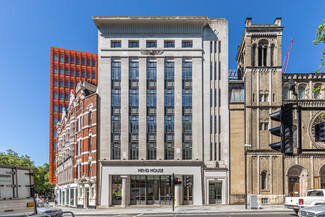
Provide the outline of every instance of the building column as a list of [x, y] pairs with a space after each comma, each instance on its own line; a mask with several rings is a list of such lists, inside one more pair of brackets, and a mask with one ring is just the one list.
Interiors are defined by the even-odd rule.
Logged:
[[120, 139], [121, 143], [121, 159], [123, 159], [128, 160], [129, 158], [129, 110], [129, 63], [128, 58], [122, 58], [121, 61], [121, 135], [120, 133], [121, 137]]
[[266, 51], [267, 55], [266, 66], [271, 66], [271, 51], [270, 53], [271, 49], [271, 45], [267, 45], [265, 49], [267, 49], [267, 53]]
[[164, 135], [165, 137], [164, 130], [164, 119], [165, 115], [164, 110], [164, 89], [165, 91], [164, 84], [165, 83], [164, 76], [164, 58], [157, 58], [157, 113], [156, 111], [157, 116], [157, 120], [156, 124], [157, 128], [156, 135], [156, 146], [157, 154], [156, 158], [157, 160], [164, 159]]
[[146, 70], [147, 59], [145, 58], [139, 58], [139, 105], [138, 109], [139, 131], [138, 135], [139, 155], [139, 160], [144, 159], [146, 159], [146, 155], [147, 135], [147, 97], [146, 93], [147, 89], [147, 73], [146, 75], [147, 68]]
[[175, 58], [175, 62], [174, 67], [175, 65], [174, 72], [174, 160], [181, 159], [182, 159], [182, 107], [182, 58]]
[[[179, 184], [175, 185], [175, 206], [180, 206], [182, 204], [181, 202], [182, 194], [181, 196], [182, 191], [181, 189], [183, 185], [182, 184]], [[178, 180], [182, 181], [181, 177], [178, 177]]]
[[122, 196], [121, 207], [124, 208], [126, 207], [127, 203], [127, 178], [129, 177], [125, 176], [121, 176], [122, 180]]
[[71, 192], [71, 188], [69, 188], [68, 191], [69, 192], [68, 197], [68, 202], [69, 200], [68, 205], [69, 207], [70, 205], [71, 200], [70, 196]]
[[79, 188], [75, 188], [74, 191], [74, 202], [73, 206], [76, 207], [77, 195], [77, 189]]

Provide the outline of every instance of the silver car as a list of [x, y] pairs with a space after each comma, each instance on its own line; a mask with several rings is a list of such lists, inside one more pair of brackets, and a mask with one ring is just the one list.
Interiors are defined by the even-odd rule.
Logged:
[[317, 205], [312, 207], [304, 208], [300, 209], [298, 213], [298, 216], [301, 217], [325, 217], [325, 203], [321, 204], [323, 205]]

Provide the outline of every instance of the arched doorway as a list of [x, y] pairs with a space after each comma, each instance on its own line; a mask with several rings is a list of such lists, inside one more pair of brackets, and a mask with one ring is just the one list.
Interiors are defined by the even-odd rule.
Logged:
[[325, 166], [324, 164], [320, 170], [319, 174], [320, 180], [320, 187], [321, 189], [325, 189]]
[[294, 197], [298, 197], [302, 195], [305, 195], [307, 187], [307, 170], [303, 167], [299, 165], [294, 165], [289, 169], [287, 174], [288, 180], [288, 195]]

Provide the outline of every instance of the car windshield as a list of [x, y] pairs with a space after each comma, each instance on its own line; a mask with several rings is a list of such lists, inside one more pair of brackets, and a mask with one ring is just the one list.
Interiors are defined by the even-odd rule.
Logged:
[[324, 196], [323, 191], [308, 191], [307, 196]]

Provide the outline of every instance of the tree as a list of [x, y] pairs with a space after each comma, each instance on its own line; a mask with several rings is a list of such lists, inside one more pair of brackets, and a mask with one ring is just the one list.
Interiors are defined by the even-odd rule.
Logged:
[[34, 167], [34, 161], [31, 160], [30, 156], [26, 155], [20, 155], [16, 152], [10, 149], [5, 153], [6, 152], [0, 152], [0, 165], [8, 165], [22, 167], [27, 167], [31, 168]]
[[34, 178], [35, 188], [34, 187], [35, 192], [41, 195], [43, 195], [47, 192], [51, 191], [53, 185], [49, 184], [49, 166], [46, 162], [43, 166], [39, 166], [34, 168], [34, 174], [35, 174]]
[[[320, 24], [318, 28], [316, 29], [317, 31], [315, 35], [316, 39], [316, 40], [313, 41], [314, 46], [315, 45], [319, 45], [317, 44], [324, 43], [325, 45], [325, 19], [323, 19], [323, 24]], [[325, 48], [324, 51], [322, 53], [322, 57], [320, 59], [321, 63], [318, 69], [317, 68], [317, 72], [320, 72], [322, 68], [325, 64]]]

